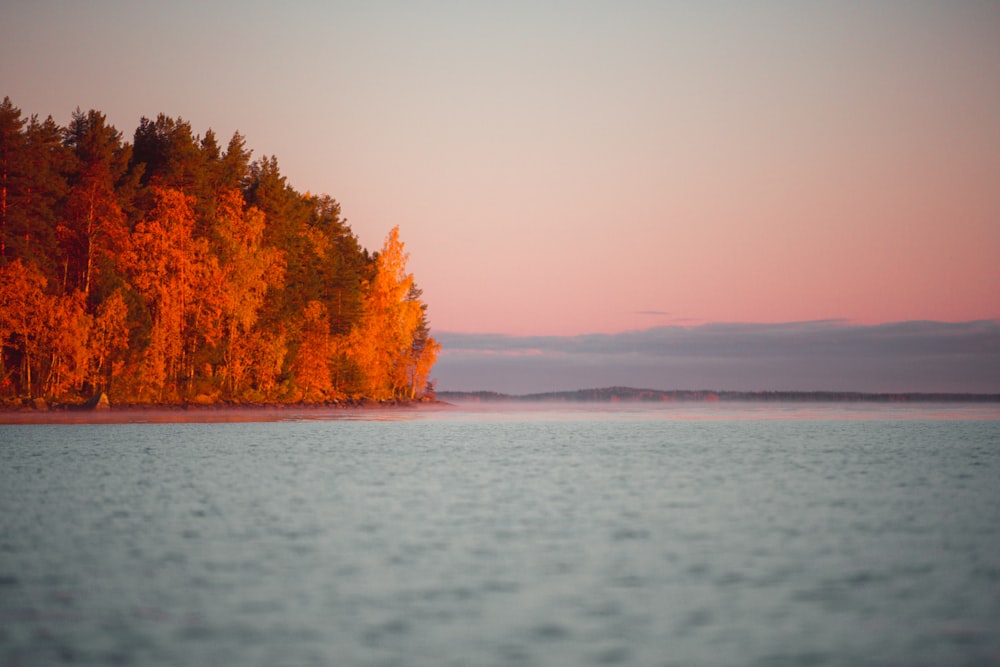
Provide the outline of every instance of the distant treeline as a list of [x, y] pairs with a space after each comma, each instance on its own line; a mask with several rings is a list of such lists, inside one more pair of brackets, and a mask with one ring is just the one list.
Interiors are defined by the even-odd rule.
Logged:
[[81, 402], [104, 393], [115, 403], [400, 401], [418, 399], [432, 392], [428, 377], [440, 346], [431, 338], [421, 293], [406, 269], [407, 256], [395, 228], [374, 254], [361, 247], [332, 197], [297, 192], [281, 174], [274, 156], [253, 160], [242, 136], [236, 132], [224, 148], [210, 129], [201, 137], [181, 118], [141, 119], [130, 144], [100, 111], [75, 112], [68, 127], [22, 114], [7, 97], [0, 106], [0, 403], [15, 405], [28, 401]]
[[487, 391], [471, 392], [441, 391], [436, 396], [442, 401], [453, 401], [502, 402], [507, 401], [541, 402], [550, 401], [577, 402], [608, 402], [625, 401], [640, 402], [707, 401], [856, 402], [1000, 402], [1000, 394], [936, 393], [879, 393], [812, 391], [742, 391], [672, 390], [668, 391], [625, 387], [611, 387], [581, 390], [513, 395]]

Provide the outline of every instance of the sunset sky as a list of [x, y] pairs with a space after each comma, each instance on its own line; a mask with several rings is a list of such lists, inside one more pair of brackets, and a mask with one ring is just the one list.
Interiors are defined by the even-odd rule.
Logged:
[[1000, 2], [667, 3], [652, 2], [71, 2], [35, 0], [12, 3], [0, 24], [0, 90], [27, 114], [50, 115], [64, 125], [75, 107], [100, 109], [129, 141], [140, 117], [164, 113], [190, 121], [199, 134], [212, 127], [223, 141], [239, 129], [257, 156], [274, 154], [293, 187], [334, 196], [363, 244], [373, 250], [398, 223], [435, 331], [454, 334], [569, 337], [721, 323], [784, 323], [822, 320], [850, 328], [917, 320], [960, 322], [1000, 319]]

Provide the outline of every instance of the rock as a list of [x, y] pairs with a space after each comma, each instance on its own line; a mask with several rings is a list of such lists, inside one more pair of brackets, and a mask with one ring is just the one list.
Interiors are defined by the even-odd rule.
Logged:
[[32, 407], [37, 410], [46, 411], [50, 408], [48, 404], [44, 398], [39, 397], [32, 400]]
[[88, 405], [89, 408], [93, 410], [110, 410], [111, 404], [105, 392], [101, 392], [92, 398]]

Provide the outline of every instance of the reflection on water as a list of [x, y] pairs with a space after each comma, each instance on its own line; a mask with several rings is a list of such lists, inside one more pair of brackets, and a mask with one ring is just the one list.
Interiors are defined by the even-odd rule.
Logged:
[[381, 407], [285, 405], [257, 407], [195, 406], [191, 407], [119, 409], [108, 411], [38, 411], [0, 412], [0, 424], [54, 424], [235, 423], [293, 421], [351, 421], [374, 422], [403, 421], [538, 421], [609, 420], [632, 421], [667, 420], [677, 421], [848, 420], [1000, 420], [1000, 403], [922, 402], [854, 402], [703, 401], [681, 400], [660, 402], [491, 401], [423, 404]]
[[651, 409], [582, 410], [575, 406], [511, 411], [464, 407], [430, 412], [378, 412], [390, 422], [361, 418], [262, 423], [0, 426], [0, 665], [105, 664], [378, 665], [549, 665], [998, 664], [1000, 655], [1000, 422], [981, 406], [919, 406], [923, 413], [871, 406], [768, 406], [759, 410], [680, 405]]

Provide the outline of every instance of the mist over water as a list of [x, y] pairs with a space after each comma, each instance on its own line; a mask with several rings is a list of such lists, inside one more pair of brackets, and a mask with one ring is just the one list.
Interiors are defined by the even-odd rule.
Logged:
[[516, 411], [468, 409], [428, 412], [367, 412], [348, 419], [257, 423], [0, 426], [0, 665], [224, 665], [865, 665], [1000, 665], [1000, 418], [991, 406], [858, 407], [794, 406], [645, 409], [638, 406], [594, 409], [549, 406]]

